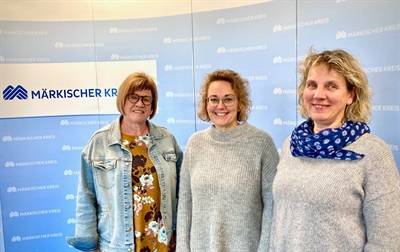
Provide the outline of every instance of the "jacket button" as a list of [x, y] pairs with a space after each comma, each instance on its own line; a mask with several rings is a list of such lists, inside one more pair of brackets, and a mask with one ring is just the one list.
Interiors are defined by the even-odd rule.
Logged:
[[129, 183], [127, 183], [126, 182], [125, 187], [129, 187]]
[[128, 251], [129, 252], [131, 252], [133, 250], [129, 248]]
[[124, 208], [129, 209], [132, 207], [130, 205], [125, 205], [127, 206]]
[[125, 229], [127, 230], [125, 231], [130, 231], [132, 229], [129, 227]]

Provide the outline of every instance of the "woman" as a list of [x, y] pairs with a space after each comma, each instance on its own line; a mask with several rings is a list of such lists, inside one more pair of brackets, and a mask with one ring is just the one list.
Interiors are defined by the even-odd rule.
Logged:
[[210, 121], [214, 124], [207, 129], [196, 133], [189, 139], [185, 151], [180, 178], [180, 191], [178, 209], [177, 236], [177, 251], [216, 251], [220, 252], [229, 251], [254, 251], [267, 249], [272, 218], [272, 196], [271, 187], [279, 157], [272, 138], [265, 132], [246, 123], [251, 106], [248, 82], [237, 73], [230, 70], [217, 70], [206, 77], [201, 89], [198, 116], [202, 121]]
[[128, 76], [120, 86], [117, 97], [117, 108], [122, 115], [110, 124], [95, 132], [82, 152], [80, 177], [78, 186], [76, 224], [76, 233], [74, 238], [66, 238], [69, 244], [82, 251], [90, 251], [98, 249], [102, 251], [138, 251], [168, 251], [168, 246], [172, 247], [171, 239], [176, 216], [177, 170], [179, 170], [182, 159], [182, 153], [173, 135], [165, 128], [151, 123], [148, 119], [153, 118], [157, 110], [158, 93], [154, 80], [143, 72], [137, 72]]
[[283, 144], [281, 158], [273, 185], [274, 207], [274, 218], [270, 251], [400, 251], [400, 192], [398, 171], [391, 151], [384, 141], [371, 133], [366, 123], [370, 119], [371, 93], [366, 75], [355, 58], [343, 50], [323, 51], [318, 54], [312, 51], [306, 56], [300, 68], [301, 82], [298, 88], [298, 99], [301, 115], [307, 120], [294, 129], [293, 133]]

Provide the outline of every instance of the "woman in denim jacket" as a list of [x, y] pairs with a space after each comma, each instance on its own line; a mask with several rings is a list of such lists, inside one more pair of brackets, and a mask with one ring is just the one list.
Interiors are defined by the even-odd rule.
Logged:
[[125, 251], [156, 251], [161, 252], [174, 251], [174, 242], [172, 238], [176, 221], [176, 207], [177, 183], [182, 157], [182, 152], [176, 141], [175, 137], [165, 128], [151, 123], [148, 119], [153, 118], [157, 110], [158, 92], [154, 80], [149, 76], [141, 72], [136, 72], [128, 76], [120, 86], [117, 97], [117, 108], [122, 115], [110, 124], [95, 132], [82, 152], [80, 176], [79, 180], [76, 207], [76, 224], [75, 237], [68, 237], [67, 242], [78, 250], [85, 251], [110, 251], [114, 252]]

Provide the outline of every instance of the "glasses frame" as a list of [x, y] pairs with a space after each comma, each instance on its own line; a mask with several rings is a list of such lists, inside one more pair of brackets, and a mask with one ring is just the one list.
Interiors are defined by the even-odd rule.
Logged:
[[[224, 105], [226, 107], [230, 107], [234, 105], [235, 103], [235, 99], [236, 101], [237, 97], [233, 95], [226, 95], [225, 97], [221, 98], [220, 98], [216, 96], [211, 96], [206, 98], [205, 100], [208, 106], [213, 107], [217, 107], [222, 99], [223, 106]], [[230, 105], [226, 105], [225, 103], [225, 99], [228, 98], [233, 98], [233, 103]], [[214, 98], [218, 99], [218, 103], [215, 105], [210, 104], [210, 98]]]
[[[135, 93], [130, 93], [132, 94], [128, 94], [127, 97], [128, 101], [132, 103], [133, 104], [137, 103], [140, 99], [142, 102], [145, 106], [149, 106], [152, 105], [154, 98], [151, 96], [141, 96]], [[131, 98], [132, 95], [136, 95], [138, 97], [136, 101], [132, 101]], [[151, 102], [147, 104], [147, 101], [145, 104], [144, 99], [145, 98], [151, 98]]]

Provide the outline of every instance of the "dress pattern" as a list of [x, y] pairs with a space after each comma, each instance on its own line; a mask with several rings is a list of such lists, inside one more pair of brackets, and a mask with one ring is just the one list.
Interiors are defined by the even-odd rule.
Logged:
[[131, 136], [122, 134], [123, 144], [128, 148], [132, 155], [132, 188], [133, 202], [134, 230], [135, 252], [168, 252], [168, 244], [166, 232], [160, 210], [160, 203], [161, 193], [156, 170], [152, 162], [149, 157], [148, 152], [149, 135], [137, 136]]

